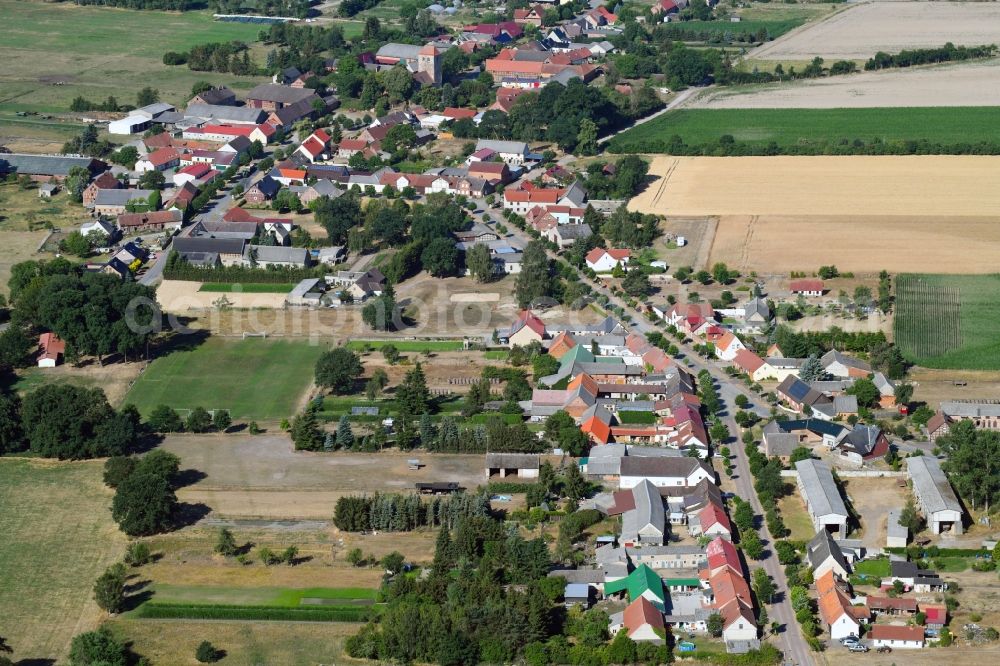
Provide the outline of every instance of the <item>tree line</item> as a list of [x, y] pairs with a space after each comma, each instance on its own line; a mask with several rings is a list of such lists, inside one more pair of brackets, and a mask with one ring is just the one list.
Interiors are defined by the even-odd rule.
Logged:
[[870, 71], [891, 68], [898, 68], [953, 61], [963, 61], [973, 59], [980, 59], [993, 57], [997, 51], [997, 46], [992, 44], [968, 47], [964, 46], [956, 47], [953, 43], [949, 42], [939, 48], [931, 48], [903, 50], [896, 54], [890, 54], [880, 51], [867, 61], [864, 66], [865, 71]]
[[410, 531], [422, 527], [439, 527], [454, 528], [462, 519], [473, 516], [490, 516], [489, 496], [481, 493], [459, 493], [443, 497], [435, 497], [425, 500], [416, 494], [375, 494], [371, 496], [345, 496], [338, 499], [334, 514], [334, 523], [339, 529], [350, 532], [359, 532], [372, 530], [389, 531]]
[[188, 68], [194, 71], [211, 71], [225, 73], [230, 73], [240, 76], [250, 76], [258, 73], [258, 68], [250, 59], [248, 47], [244, 42], [237, 41], [222, 43], [210, 43], [193, 46], [188, 52], [180, 52], [170, 51], [165, 53], [162, 60], [165, 65], [172, 66], [187, 64]]

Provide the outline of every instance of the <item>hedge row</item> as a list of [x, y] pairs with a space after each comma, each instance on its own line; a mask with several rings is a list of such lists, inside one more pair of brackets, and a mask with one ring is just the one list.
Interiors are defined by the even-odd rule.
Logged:
[[[937, 548], [936, 552], [932, 555], [928, 552], [931, 547], [921, 549], [921, 555], [924, 557], [976, 557], [989, 556], [990, 552], [983, 548], [976, 549], [966, 548]], [[907, 549], [899, 547], [886, 547], [885, 551], [892, 554], [902, 555], [907, 554]]]
[[322, 277], [330, 271], [324, 267], [302, 268], [254, 268], [239, 266], [227, 266], [215, 268], [204, 268], [180, 262], [173, 266], [168, 264], [164, 271], [164, 279], [175, 280], [233, 284], [243, 283], [254, 284], [267, 284], [296, 283], [305, 279]]
[[258, 606], [241, 606], [210, 604], [167, 604], [147, 603], [138, 608], [137, 615], [142, 618], [153, 619], [219, 619], [242, 620], [303, 621], [334, 622], [363, 622], [369, 619], [372, 611], [371, 607], [343, 606], [292, 607]]

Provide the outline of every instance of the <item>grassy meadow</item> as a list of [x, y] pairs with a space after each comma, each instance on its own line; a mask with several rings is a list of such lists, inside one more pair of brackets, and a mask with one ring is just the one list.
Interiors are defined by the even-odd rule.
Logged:
[[12, 660], [22, 663], [64, 663], [73, 635], [95, 628], [104, 615], [92, 600], [92, 584], [104, 569], [123, 555], [126, 541], [113, 522], [110, 514], [111, 492], [102, 482], [102, 461], [62, 462], [9, 458], [0, 460], [0, 577], [0, 606], [3, 610], [2, 635], [13, 650]]
[[311, 345], [307, 342], [252, 338], [245, 340], [212, 337], [192, 348], [174, 351], [154, 360], [136, 382], [125, 398], [125, 402], [134, 403], [143, 415], [148, 415], [158, 404], [165, 404], [179, 410], [188, 410], [201, 406], [208, 410], [228, 409], [233, 419], [275, 420], [292, 416], [313, 378], [315, 363], [325, 347]]
[[[121, 103], [134, 103], [136, 92], [146, 85], [159, 89], [161, 100], [177, 104], [187, 101], [193, 83], [199, 80], [228, 85], [238, 92], [248, 89], [265, 79], [207, 72], [193, 72], [185, 66], [167, 67], [161, 61], [166, 51], [184, 51], [197, 44], [235, 40], [253, 43], [261, 29], [259, 25], [213, 21], [210, 11], [184, 12], [138, 11], [103, 7], [18, 0], [0, 0], [0, 13], [3, 17], [6, 64], [0, 76], [0, 138], [29, 136], [34, 132], [53, 141], [66, 132], [56, 123], [40, 124], [44, 119], [15, 117], [15, 112], [66, 113], [72, 99], [79, 95], [98, 102], [113, 94]], [[252, 57], [259, 63], [263, 63], [264, 51], [252, 50]]]
[[962, 275], [902, 274], [896, 279], [896, 311], [894, 325], [895, 340], [908, 360], [924, 367], [946, 369], [1000, 370], [1000, 275]]
[[877, 138], [887, 142], [895, 141], [922, 140], [951, 144], [967, 142], [1000, 141], [1000, 110], [989, 107], [918, 107], [911, 108], [819, 109], [687, 109], [664, 114], [653, 120], [626, 131], [610, 142], [611, 152], [668, 152], [667, 145], [673, 136], [680, 136], [686, 145], [716, 144], [723, 135], [731, 135], [735, 141], [763, 147], [773, 142], [780, 147], [792, 147], [813, 144], [829, 145], [834, 149], [839, 142], [852, 142], [857, 138], [867, 143]]

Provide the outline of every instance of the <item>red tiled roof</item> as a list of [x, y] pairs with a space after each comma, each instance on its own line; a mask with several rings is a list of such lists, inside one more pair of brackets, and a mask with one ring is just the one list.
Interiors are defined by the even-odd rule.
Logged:
[[732, 543], [720, 537], [716, 537], [706, 548], [706, 555], [708, 563], [708, 569], [714, 572], [717, 568], [728, 566], [737, 572], [741, 572], [742, 568], [736, 548]]
[[198, 162], [184, 167], [176, 172], [179, 174], [184, 174], [193, 176], [195, 178], [199, 178], [206, 174], [211, 170], [211, 166], [209, 164], [202, 162]]
[[698, 515], [701, 526], [703, 532], [717, 524], [721, 525], [727, 532], [731, 532], [731, 527], [730, 522], [724, 511], [719, 507], [713, 504], [709, 504], [700, 511]]
[[339, 148], [345, 150], [362, 150], [367, 147], [368, 143], [364, 140], [360, 139], [344, 139], [339, 143]]
[[924, 628], [919, 626], [903, 626], [879, 624], [870, 626], [869, 637], [873, 640], [908, 641], [924, 641]]
[[655, 628], [664, 628], [664, 619], [662, 615], [650, 601], [644, 597], [639, 597], [625, 608], [623, 615], [623, 624], [630, 635], [643, 626], [649, 625]]
[[808, 279], [803, 279], [799, 280], [795, 280], [790, 283], [790, 290], [793, 292], [820, 291], [824, 291], [824, 283], [822, 280]]
[[442, 113], [446, 118], [453, 119], [471, 119], [475, 117], [478, 112], [476, 109], [472, 109], [452, 107], [446, 107]]
[[747, 373], [752, 374], [765, 365], [765, 361], [753, 352], [747, 349], [739, 349], [736, 353], [733, 364]]
[[586, 255], [586, 261], [590, 263], [595, 263], [601, 259], [605, 254], [618, 261], [626, 260], [631, 256], [631, 251], [626, 249], [616, 249], [594, 248]]
[[144, 159], [155, 166], [161, 166], [177, 160], [179, 159], [180, 155], [177, 150], [171, 147], [158, 148], [157, 150], [147, 155]]
[[47, 332], [40, 335], [38, 344], [40, 349], [38, 360], [49, 359], [56, 360], [60, 354], [64, 354], [65, 350], [65, 343], [55, 333]]
[[180, 222], [179, 214], [174, 211], [167, 210], [165, 211], [156, 211], [140, 213], [130, 213], [122, 214], [117, 217], [117, 225], [122, 228], [160, 224], [165, 224], [173, 222]]

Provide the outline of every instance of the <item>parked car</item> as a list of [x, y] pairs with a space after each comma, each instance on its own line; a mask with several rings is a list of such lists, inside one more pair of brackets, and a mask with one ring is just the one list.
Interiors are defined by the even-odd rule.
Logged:
[[858, 643], [852, 643], [847, 646], [850, 652], [859, 652], [864, 653], [869, 651], [868, 647], [862, 644]]
[[853, 634], [840, 638], [841, 644], [856, 643], [859, 641], [859, 637]]

